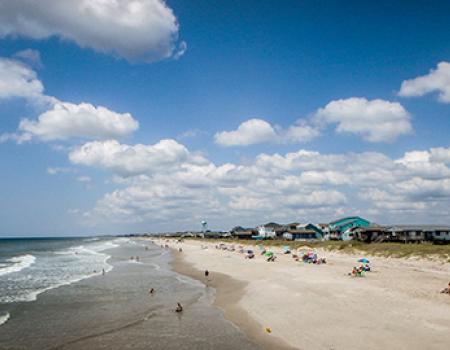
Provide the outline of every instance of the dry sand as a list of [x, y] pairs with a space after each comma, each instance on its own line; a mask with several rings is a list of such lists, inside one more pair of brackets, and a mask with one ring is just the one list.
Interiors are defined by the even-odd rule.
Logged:
[[[215, 244], [198, 241], [186, 241], [181, 244], [171, 240], [170, 246], [176, 248], [183, 247], [183, 252], [173, 254], [177, 257], [174, 267], [177, 271], [206, 282], [203, 274], [205, 269], [210, 270], [210, 285], [217, 289], [217, 303], [225, 312], [225, 316], [245, 331], [249, 336], [267, 348], [281, 348], [286, 345], [301, 349], [450, 349], [450, 296], [438, 293], [450, 282], [450, 264], [422, 260], [369, 257], [373, 270], [363, 278], [355, 278], [347, 275], [360, 257], [318, 250], [318, 255], [327, 257], [329, 263], [325, 265], [306, 264], [294, 261], [290, 255], [283, 255], [280, 250], [274, 249], [278, 257], [276, 263], [269, 263], [259, 254], [252, 260], [246, 260], [241, 253], [215, 249]], [[266, 327], [270, 327], [271, 333], [264, 332]]]

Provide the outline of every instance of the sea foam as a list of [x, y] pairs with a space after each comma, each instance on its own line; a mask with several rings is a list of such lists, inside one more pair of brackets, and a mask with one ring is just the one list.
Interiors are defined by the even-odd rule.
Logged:
[[5, 313], [7, 314], [0, 315], [0, 326], [6, 323], [10, 317], [10, 314], [9, 313]]
[[32, 255], [28, 254], [25, 255], [17, 256], [6, 260], [8, 264], [6, 264], [6, 267], [1, 267], [0, 270], [0, 276], [5, 275], [11, 273], [18, 272], [24, 269], [29, 267], [36, 262], [36, 257]]

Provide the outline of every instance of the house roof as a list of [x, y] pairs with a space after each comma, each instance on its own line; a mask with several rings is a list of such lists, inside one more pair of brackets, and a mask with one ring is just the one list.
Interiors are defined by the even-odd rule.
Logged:
[[361, 220], [369, 222], [369, 221], [358, 216], [350, 216], [352, 217], [347, 217], [341, 218], [337, 220], [330, 222], [329, 225], [339, 225], [339, 226], [349, 222], [357, 220]]
[[391, 226], [387, 227], [388, 230], [393, 231], [450, 231], [450, 226], [438, 225], [393, 225], [395, 226]]
[[271, 222], [267, 223], [261, 226], [267, 227], [278, 228], [282, 227], [282, 225], [274, 222]]
[[238, 235], [253, 235], [254, 231], [253, 233], [253, 230], [243, 230], [241, 231], [233, 231], [233, 233], [231, 234]]
[[311, 229], [296, 229], [294, 230], [288, 230], [287, 233], [294, 234], [317, 234], [317, 232]]

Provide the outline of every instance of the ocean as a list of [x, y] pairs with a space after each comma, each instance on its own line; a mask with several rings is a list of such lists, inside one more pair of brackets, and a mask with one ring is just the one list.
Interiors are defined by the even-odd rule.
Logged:
[[[222, 311], [212, 305], [216, 291], [197, 281], [176, 273], [170, 267], [171, 255], [170, 250], [155, 245], [148, 241], [136, 241], [126, 238], [99, 237], [93, 238], [41, 239], [0, 239], [0, 349], [144, 349], [258, 349], [235, 325], [224, 318]], [[184, 306], [182, 315], [174, 312], [177, 301]], [[150, 287], [156, 291], [153, 295], [149, 294]]]

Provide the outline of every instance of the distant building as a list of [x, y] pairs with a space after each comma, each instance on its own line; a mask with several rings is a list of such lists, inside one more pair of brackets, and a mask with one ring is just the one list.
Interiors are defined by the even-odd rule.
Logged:
[[263, 239], [272, 239], [276, 238], [276, 230], [279, 230], [283, 228], [283, 226], [279, 224], [273, 222], [262, 225], [261, 225], [257, 227], [258, 234], [258, 238]]
[[387, 228], [390, 237], [390, 241], [409, 242], [417, 242], [430, 241], [443, 242], [450, 241], [450, 226], [428, 225], [395, 225]]
[[230, 232], [230, 233], [233, 238], [242, 239], [252, 239], [252, 235], [253, 236], [257, 234], [257, 231], [255, 229], [251, 228], [244, 228], [240, 226], [235, 226]]
[[318, 227], [311, 223], [306, 224], [298, 224], [294, 227], [292, 226], [283, 234], [283, 238], [287, 240], [317, 240], [323, 238], [323, 231]]
[[450, 243], [450, 226], [428, 225], [401, 225], [385, 226], [371, 225], [367, 227], [359, 227], [352, 230], [354, 239], [366, 242], [366, 243], [377, 242], [392, 242], [415, 243], [419, 243], [427, 241], [438, 243]]
[[331, 222], [328, 227], [329, 231], [330, 239], [341, 240], [349, 240], [353, 239], [353, 232], [354, 228], [361, 227], [368, 227], [371, 223], [367, 220], [357, 216], [352, 217], [347, 217]]

